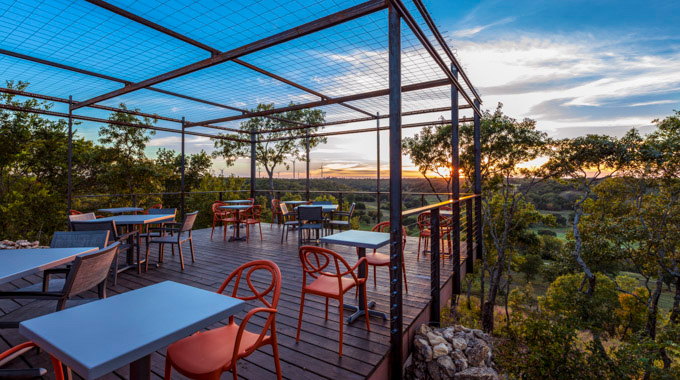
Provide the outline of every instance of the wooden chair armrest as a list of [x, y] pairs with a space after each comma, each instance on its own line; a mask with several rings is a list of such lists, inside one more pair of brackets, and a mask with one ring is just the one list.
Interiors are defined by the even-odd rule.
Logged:
[[126, 240], [132, 236], [138, 235], [140, 231], [134, 230], [118, 236], [118, 240], [117, 238], [116, 242], [122, 242]]

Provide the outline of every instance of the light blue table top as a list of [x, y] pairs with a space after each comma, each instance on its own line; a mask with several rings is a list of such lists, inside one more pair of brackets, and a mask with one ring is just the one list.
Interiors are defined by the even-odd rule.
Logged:
[[118, 207], [116, 208], [105, 208], [99, 209], [96, 211], [114, 214], [126, 213], [131, 212], [140, 212], [145, 210], [143, 208], [133, 207]]
[[328, 236], [324, 236], [319, 240], [323, 243], [351, 246], [360, 248], [377, 249], [389, 243], [390, 238], [390, 234], [386, 233], [356, 230], [350, 230]]
[[53, 313], [20, 323], [19, 332], [88, 380], [100, 377], [230, 316], [243, 310], [245, 303], [238, 299], [170, 281], [166, 281], [111, 297]]
[[247, 203], [251, 203], [251, 201], [249, 200], [226, 200], [228, 201], [223, 201], [224, 203], [233, 204]]
[[243, 210], [253, 207], [249, 205], [227, 205], [225, 206], [219, 206], [220, 209]]
[[172, 221], [176, 216], [172, 214], [156, 214], [146, 215], [118, 215], [109, 217], [86, 221], [89, 222], [106, 221], [111, 220], [115, 221], [116, 225], [136, 225], [149, 224], [163, 222], [168, 222]]
[[338, 207], [338, 205], [301, 205], [294, 208], [296, 209], [300, 207], [320, 207], [322, 208], [322, 212], [326, 213], [329, 212], [336, 211]]
[[300, 205], [308, 203], [308, 201], [283, 201], [280, 203], [284, 203], [290, 205]]
[[71, 262], [78, 255], [98, 250], [98, 247], [84, 247], [82, 248], [62, 248], [28, 249], [0, 250], [0, 284], [9, 282], [24, 277], [33, 273], [48, 269]]

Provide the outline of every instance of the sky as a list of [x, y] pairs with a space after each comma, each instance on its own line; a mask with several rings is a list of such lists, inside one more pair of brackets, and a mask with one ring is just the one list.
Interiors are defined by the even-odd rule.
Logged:
[[[631, 128], [650, 131], [653, 119], [662, 118], [680, 107], [680, 1], [477, 1], [425, 0], [424, 2], [483, 99], [482, 109], [493, 109], [501, 102], [505, 113], [517, 119], [530, 118], [552, 137], [570, 137], [591, 133], [621, 135]], [[0, 0], [0, 48], [54, 61], [136, 82], [207, 57], [208, 53], [78, 0]], [[244, 57], [249, 62], [333, 97], [387, 87], [385, 11], [335, 27], [331, 30]], [[360, 2], [356, 0], [264, 0], [145, 1], [119, 0], [110, 2], [224, 51], [256, 40]], [[260, 101], [280, 105], [317, 100], [317, 98], [230, 62], [157, 85], [161, 88], [242, 108], [252, 108]], [[82, 100], [119, 88], [119, 84], [0, 55], [0, 80], [30, 80], [29, 91]], [[330, 137], [327, 144], [312, 150], [312, 177], [320, 177], [323, 163], [325, 176], [376, 176], [376, 134], [366, 134]], [[112, 107], [122, 102], [145, 111], [193, 121], [233, 115], [239, 112], [176, 99], [148, 90], [143, 90], [101, 103]], [[404, 83], [435, 79], [442, 75], [431, 62], [424, 62], [422, 48], [407, 31], [404, 35]], [[448, 101], [437, 92], [415, 96], [404, 96], [404, 110], [446, 105]], [[152, 157], [160, 147], [179, 150], [179, 135], [158, 132], [146, 150]], [[229, 168], [219, 159], [214, 162], [215, 173], [248, 175], [249, 160], [241, 160]], [[214, 149], [210, 138], [187, 137], [188, 153]], [[363, 116], [338, 105], [323, 108], [330, 120]], [[386, 113], [386, 98], [352, 103], [372, 112]], [[388, 156], [387, 131], [381, 137], [381, 170], [386, 177]], [[86, 122], [78, 126], [80, 135], [96, 140], [98, 125]], [[405, 118], [404, 123], [434, 120], [447, 114]], [[357, 125], [329, 127], [328, 131], [376, 126], [374, 121]], [[106, 118], [106, 114], [97, 110], [79, 110], [81, 114]], [[405, 175], [418, 175], [405, 155]], [[291, 178], [292, 168], [279, 170], [277, 176]], [[404, 129], [404, 138], [417, 133], [417, 129]], [[54, 110], [63, 111], [64, 107], [56, 103]], [[238, 121], [224, 125], [238, 127]], [[299, 175], [303, 165], [295, 165]], [[177, 128], [177, 124], [158, 124]]]

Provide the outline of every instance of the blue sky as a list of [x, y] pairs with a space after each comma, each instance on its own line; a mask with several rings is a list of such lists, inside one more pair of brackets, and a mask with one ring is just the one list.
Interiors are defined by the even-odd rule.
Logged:
[[[474, 1], [426, 0], [426, 5], [484, 99], [483, 108], [492, 109], [501, 101], [507, 114], [519, 119], [527, 117], [537, 120], [539, 128], [558, 138], [590, 133], [621, 134], [634, 126], [648, 132], [651, 120], [668, 115], [680, 106], [680, 22], [680, 1]], [[0, 48], [136, 81], [208, 57], [205, 52], [78, 0], [0, 0]], [[384, 11], [297, 41], [245, 57], [244, 60], [301, 83], [332, 97], [386, 87], [386, 40]], [[356, 0], [199, 1], [146, 1], [118, 0], [110, 2], [224, 51], [360, 2]], [[285, 103], [310, 101], [318, 98], [256, 74], [231, 62], [158, 85], [157, 87], [249, 109], [259, 102]], [[80, 100], [116, 89], [118, 84], [58, 70], [0, 55], [0, 80], [31, 80], [31, 91]], [[312, 151], [312, 174], [316, 176], [323, 161], [326, 175], [372, 176], [375, 171], [375, 134], [331, 137], [328, 144]], [[197, 120], [233, 115], [234, 111], [178, 100], [146, 90], [103, 102], [113, 107], [119, 102], [167, 116]], [[439, 78], [442, 74], [421, 62], [422, 49], [407, 32], [404, 38], [404, 81], [408, 83]], [[422, 96], [405, 97], [404, 110], [447, 104], [445, 99], [432, 92], [432, 99]], [[148, 149], [151, 155], [159, 147], [179, 149], [179, 137], [159, 132]], [[325, 107], [331, 120], [363, 116], [338, 106]], [[211, 150], [212, 144], [209, 139], [189, 137], [187, 151]], [[385, 113], [385, 98], [353, 104], [374, 112]], [[81, 124], [80, 132], [89, 138], [96, 138], [97, 124]], [[247, 175], [247, 159], [224, 171]], [[444, 114], [410, 118], [404, 122], [432, 120]], [[383, 170], [387, 169], [388, 148], [382, 143]], [[106, 117], [100, 110], [83, 110], [82, 114]], [[374, 126], [374, 122], [331, 129]], [[416, 129], [403, 130], [406, 137], [415, 134]], [[224, 169], [224, 164], [216, 160], [215, 170]], [[405, 170], [413, 169], [405, 156]], [[381, 139], [386, 143], [388, 134], [381, 133]], [[290, 170], [280, 175], [290, 177]]]

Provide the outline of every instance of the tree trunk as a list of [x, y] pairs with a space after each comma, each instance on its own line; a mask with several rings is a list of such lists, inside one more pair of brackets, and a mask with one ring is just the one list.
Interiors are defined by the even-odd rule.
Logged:
[[658, 311], [658, 304], [663, 286], [663, 281], [661, 277], [662, 276], [658, 276], [653, 294], [652, 295], [650, 305], [648, 309], [647, 320], [645, 331], [647, 336], [655, 340], [656, 338], [657, 317]]
[[494, 329], [494, 313], [497, 295], [499, 289], [502, 271], [499, 268], [503, 266], [500, 262], [497, 262], [493, 271], [490, 277], [490, 284], [488, 297], [482, 306], [482, 327], [485, 332], [492, 333]]
[[675, 280], [676, 281], [675, 286], [675, 293], [673, 305], [672, 310], [670, 316], [670, 322], [676, 324], [680, 323], [680, 277], [676, 277]]

